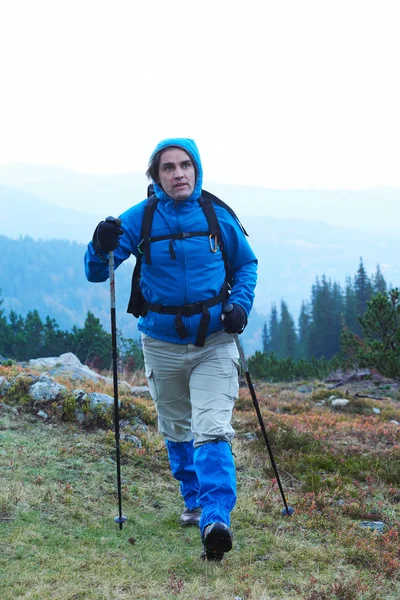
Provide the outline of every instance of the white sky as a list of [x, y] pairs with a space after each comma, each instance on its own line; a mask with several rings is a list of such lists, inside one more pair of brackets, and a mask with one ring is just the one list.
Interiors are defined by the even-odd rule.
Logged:
[[396, 0], [277, 0], [270, 1], [200, 0], [131, 0], [0, 0], [0, 163], [23, 162], [64, 166], [80, 172], [144, 172], [149, 154], [160, 139], [171, 136], [193, 137], [199, 145], [207, 180], [285, 188], [362, 188], [380, 185], [400, 186], [400, 97], [399, 74], [400, 42], [399, 28], [400, 2]]

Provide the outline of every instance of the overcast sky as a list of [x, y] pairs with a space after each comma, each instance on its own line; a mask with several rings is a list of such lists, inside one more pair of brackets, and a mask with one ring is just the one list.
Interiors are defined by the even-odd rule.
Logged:
[[111, 0], [4, 0], [0, 4], [1, 93], [0, 98], [0, 163], [22, 162], [57, 165], [88, 173], [144, 172], [151, 149], [162, 138], [172, 136], [192, 137], [198, 142], [207, 180], [225, 183], [252, 184], [280, 188], [365, 188], [373, 186], [400, 186], [400, 98], [399, 75], [400, 40], [399, 29], [400, 3], [396, 0], [275, 0], [271, 1], [197, 0]]

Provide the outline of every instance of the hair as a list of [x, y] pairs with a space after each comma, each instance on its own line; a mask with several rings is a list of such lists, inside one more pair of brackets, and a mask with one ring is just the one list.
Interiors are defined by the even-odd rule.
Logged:
[[197, 166], [192, 156], [186, 149], [179, 146], [166, 146], [158, 151], [151, 157], [145, 174], [147, 178], [153, 181], [158, 184], [160, 183], [158, 174], [159, 170], [161, 154], [167, 149], [172, 148], [178, 148], [184, 151], [188, 155], [192, 162], [194, 166], [197, 181]]

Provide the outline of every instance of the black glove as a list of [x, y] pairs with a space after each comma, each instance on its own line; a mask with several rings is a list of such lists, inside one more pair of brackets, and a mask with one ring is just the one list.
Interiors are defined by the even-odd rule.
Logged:
[[231, 334], [238, 333], [242, 333], [245, 328], [247, 324], [247, 316], [245, 311], [240, 305], [236, 304], [230, 304], [228, 303], [223, 305], [221, 317], [226, 332]]
[[93, 245], [96, 251], [100, 253], [105, 254], [116, 249], [119, 244], [119, 237], [123, 234], [123, 230], [118, 226], [121, 224], [121, 220], [110, 216], [106, 218], [106, 220], [99, 223], [93, 235]]

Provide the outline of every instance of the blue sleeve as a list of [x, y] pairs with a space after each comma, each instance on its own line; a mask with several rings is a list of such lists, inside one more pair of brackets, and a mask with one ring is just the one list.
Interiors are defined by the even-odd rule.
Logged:
[[[118, 217], [121, 219], [121, 227], [124, 232], [121, 236], [119, 245], [114, 252], [114, 264], [116, 268], [132, 254], [138, 255], [137, 247], [140, 241], [140, 234], [143, 216], [143, 211], [147, 200], [131, 208]], [[107, 280], [109, 276], [109, 258], [108, 254], [101, 255], [97, 253], [91, 241], [88, 245], [85, 255], [84, 260], [86, 278], [91, 282], [102, 282]]]
[[223, 211], [216, 209], [225, 247], [227, 258], [230, 266], [230, 270], [232, 278], [232, 290], [229, 302], [238, 304], [249, 314], [253, 305], [255, 293], [254, 292], [257, 281], [257, 270], [258, 262], [238, 222], [227, 211], [223, 209]]

